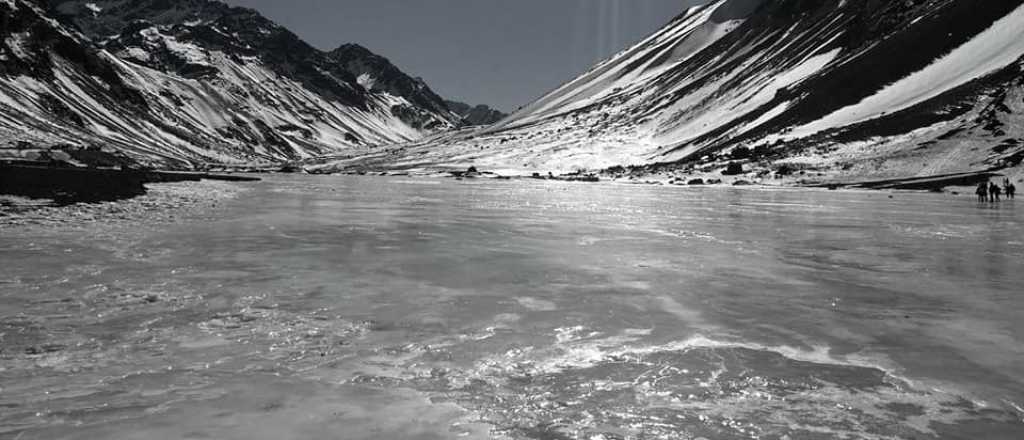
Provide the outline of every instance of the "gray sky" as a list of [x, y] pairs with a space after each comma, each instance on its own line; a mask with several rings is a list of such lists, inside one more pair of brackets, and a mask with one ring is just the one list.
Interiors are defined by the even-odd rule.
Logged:
[[290, 29], [312, 45], [327, 51], [347, 42], [358, 43], [387, 58], [409, 74], [422, 77], [443, 97], [473, 104], [485, 104], [509, 111], [526, 104], [582, 72], [595, 63], [653, 32], [690, 6], [703, 0], [225, 0], [229, 4], [255, 8], [269, 18]]

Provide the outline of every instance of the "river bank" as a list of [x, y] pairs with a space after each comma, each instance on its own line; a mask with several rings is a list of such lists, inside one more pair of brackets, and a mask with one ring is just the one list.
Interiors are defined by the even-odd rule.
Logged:
[[46, 163], [5, 161], [0, 163], [0, 195], [49, 200], [58, 205], [64, 205], [122, 200], [146, 194], [146, 184], [153, 183], [193, 182], [204, 180], [239, 182], [253, 182], [261, 179], [248, 176], [191, 172], [131, 169], [96, 168], [72, 166], [59, 162]]
[[246, 190], [244, 186], [237, 183], [218, 181], [185, 181], [169, 183], [149, 183], [145, 194], [125, 199], [87, 203], [55, 204], [45, 199], [35, 199], [0, 194], [0, 229], [26, 227], [88, 229], [101, 225], [114, 228], [128, 224], [147, 224], [158, 225], [206, 212], [237, 196]]

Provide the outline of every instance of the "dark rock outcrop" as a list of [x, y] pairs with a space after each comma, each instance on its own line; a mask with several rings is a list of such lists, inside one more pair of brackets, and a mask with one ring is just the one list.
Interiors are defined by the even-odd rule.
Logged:
[[143, 195], [146, 191], [144, 185], [147, 181], [146, 171], [99, 170], [69, 167], [40, 166], [20, 164], [8, 164], [0, 163], [0, 194], [53, 200], [60, 205], [81, 202], [90, 202], [111, 201]]
[[449, 109], [459, 115], [463, 120], [466, 125], [475, 126], [482, 126], [491, 125], [496, 123], [508, 116], [507, 114], [484, 105], [478, 105], [474, 106], [460, 102], [450, 100], [445, 102]]
[[727, 167], [722, 173], [724, 175], [731, 176], [740, 175], [745, 173], [744, 167], [740, 163], [736, 162], [731, 162]]

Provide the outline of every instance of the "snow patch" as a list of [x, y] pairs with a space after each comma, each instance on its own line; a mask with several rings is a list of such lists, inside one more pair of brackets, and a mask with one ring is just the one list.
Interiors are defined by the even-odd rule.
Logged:
[[151, 62], [151, 57], [150, 53], [143, 49], [138, 47], [129, 47], [122, 51], [119, 55], [124, 58], [144, 62]]
[[31, 53], [27, 48], [30, 35], [26, 31], [21, 33], [13, 33], [6, 39], [6, 43], [13, 55], [22, 60], [29, 60], [33, 58]]
[[364, 88], [368, 90], [372, 89], [376, 82], [376, 78], [368, 73], [364, 73], [357, 78], [357, 82]]
[[746, 132], [756, 128], [766, 123], [785, 112], [791, 106], [791, 102], [787, 101], [780, 104], [762, 115], [757, 119], [747, 124], [738, 131], [742, 132]]

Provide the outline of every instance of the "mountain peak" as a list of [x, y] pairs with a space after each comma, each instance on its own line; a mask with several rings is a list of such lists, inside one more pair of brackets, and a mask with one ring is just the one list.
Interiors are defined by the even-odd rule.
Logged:
[[343, 68], [357, 77], [359, 84], [370, 91], [386, 93], [404, 100], [413, 105], [440, 113], [448, 113], [450, 122], [456, 122], [459, 117], [450, 113], [443, 99], [434, 92], [422, 78], [410, 76], [397, 67], [388, 59], [371, 51], [365, 47], [354, 43], [347, 43], [328, 53], [329, 58]]
[[369, 57], [374, 56], [380, 57], [374, 53], [364, 46], [356, 43], [344, 43], [335, 49], [331, 51], [331, 53], [344, 54], [350, 54], [353, 56], [359, 55], [360, 56], [365, 56]]

